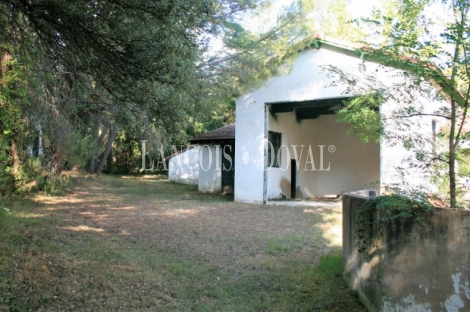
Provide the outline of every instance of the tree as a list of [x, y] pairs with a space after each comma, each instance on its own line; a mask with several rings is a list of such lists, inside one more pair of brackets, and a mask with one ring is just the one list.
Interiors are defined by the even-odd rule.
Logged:
[[351, 21], [352, 17], [349, 9], [351, 5], [350, 1], [346, 0], [303, 0], [302, 2], [308, 17], [307, 22], [312, 32], [318, 32], [329, 37], [342, 40], [346, 40], [350, 42], [355, 42], [361, 40], [364, 36], [364, 34], [360, 27], [359, 27]]
[[[384, 101], [393, 96], [401, 99], [404, 106], [394, 114], [404, 126], [411, 116], [425, 116], [422, 107], [416, 107], [416, 93], [426, 94], [433, 100], [445, 101], [447, 104], [430, 114], [448, 120], [449, 127], [447, 149], [441, 153], [425, 155], [424, 151], [417, 146], [416, 159], [429, 168], [428, 164], [438, 165], [445, 164], [447, 170], [449, 203], [451, 207], [457, 207], [457, 189], [455, 165], [465, 133], [465, 126], [468, 110], [468, 100], [470, 89], [470, 77], [468, 48], [470, 43], [469, 7], [469, 3], [464, 0], [445, 1], [442, 3], [424, 0], [402, 0], [396, 2], [397, 14], [394, 18], [382, 16], [378, 10], [371, 19], [362, 20], [373, 29], [368, 45], [360, 51], [366, 54], [367, 59], [388, 66], [401, 69], [410, 74], [406, 83], [393, 90], [377, 83], [369, 85], [361, 90], [366, 97], [376, 94]], [[358, 121], [362, 113], [378, 108], [368, 104], [368, 101], [354, 100], [349, 103], [343, 113], [343, 120]], [[444, 25], [436, 25], [433, 19], [426, 17], [431, 5], [438, 4], [451, 13], [452, 19]], [[333, 72], [340, 75], [341, 80], [356, 89], [357, 80], [347, 77], [333, 68]], [[412, 135], [402, 137], [401, 141], [406, 144]], [[433, 86], [432, 90], [426, 82], [431, 82]], [[436, 34], [429, 29], [439, 29]], [[356, 129], [360, 129], [360, 123], [356, 123]], [[375, 129], [384, 129], [380, 125]], [[413, 144], [420, 144], [415, 140]]]
[[[29, 148], [38, 140], [46, 143], [44, 157], [41, 161], [55, 171], [71, 163], [83, 165], [87, 161], [89, 171], [99, 173], [118, 133], [111, 129], [131, 129], [135, 123], [158, 129], [159, 134], [179, 143], [187, 139], [188, 134], [180, 130], [190, 128], [202, 131], [233, 119], [233, 115], [226, 114], [233, 100], [243, 89], [253, 85], [276, 73], [278, 65], [284, 59], [286, 47], [301, 34], [299, 21], [302, 14], [300, 7], [294, 6], [281, 15], [273, 28], [257, 34], [244, 30], [239, 24], [241, 12], [256, 12], [256, 5], [265, 3], [257, 0], [243, 1], [239, 0], [207, 1], [192, 0], [162, 1], [131, 1], [109, 0], [96, 2], [43, 0], [33, 1], [0, 1], [0, 26], [4, 31], [0, 36], [3, 76], [21, 77], [21, 83], [15, 82], [14, 91], [22, 95], [17, 98], [9, 97], [2, 106], [3, 116], [14, 116], [15, 125], [5, 122], [0, 125], [2, 133], [9, 133], [11, 138], [1, 143], [7, 155], [2, 162], [15, 170], [26, 156], [21, 152]], [[211, 39], [225, 37], [225, 46], [217, 53], [209, 53]], [[5, 100], [11, 93], [6, 88], [1, 90]], [[9, 66], [12, 61], [18, 66]]]
[[197, 74], [206, 84], [210, 91], [205, 93], [212, 99], [223, 100], [230, 102], [235, 97], [259, 86], [272, 76], [279, 74], [280, 65], [294, 56], [298, 49], [303, 47], [303, 40], [310, 34], [302, 21], [306, 14], [300, 2], [285, 8], [271, 20], [267, 28], [261, 23], [266, 22], [258, 16], [263, 13], [258, 10], [252, 10], [245, 13], [245, 19], [256, 20], [256, 30], [249, 30], [247, 26], [243, 26], [243, 21], [236, 20], [223, 22], [216, 32], [222, 40], [221, 48], [211, 52], [203, 54], [203, 59], [197, 67]]

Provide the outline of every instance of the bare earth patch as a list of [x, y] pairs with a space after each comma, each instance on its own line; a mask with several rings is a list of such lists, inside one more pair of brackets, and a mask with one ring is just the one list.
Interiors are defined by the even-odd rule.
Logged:
[[337, 281], [335, 285], [317, 284], [323, 276], [314, 270], [323, 255], [338, 251], [341, 245], [341, 208], [319, 207], [268, 206], [236, 203], [229, 197], [198, 193], [197, 187], [168, 183], [165, 176], [89, 176], [75, 178], [73, 192], [63, 197], [36, 197], [33, 201], [16, 208], [14, 213], [16, 225], [10, 239], [0, 243], [0, 266], [5, 272], [0, 277], [0, 311], [7, 310], [16, 305], [18, 310], [27, 309], [42, 311], [132, 311], [292, 311], [363, 311], [356, 297], [346, 289], [338, 272], [332, 274]]

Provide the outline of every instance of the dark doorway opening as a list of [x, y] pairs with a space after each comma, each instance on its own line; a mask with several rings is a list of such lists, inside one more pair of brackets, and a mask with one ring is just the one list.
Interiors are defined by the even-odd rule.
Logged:
[[291, 198], [296, 198], [296, 186], [297, 188], [296, 181], [297, 170], [296, 165], [296, 161], [295, 159], [291, 159], [291, 165], [290, 163], [291, 171]]
[[235, 146], [232, 144], [226, 144], [228, 145], [223, 145], [222, 150], [222, 193], [227, 194], [234, 194], [234, 185], [235, 163]]

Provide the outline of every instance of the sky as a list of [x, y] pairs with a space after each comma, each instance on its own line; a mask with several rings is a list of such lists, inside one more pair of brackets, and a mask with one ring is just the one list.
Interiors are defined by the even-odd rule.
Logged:
[[352, 17], [355, 18], [365, 17], [369, 15], [374, 7], [380, 7], [382, 1], [378, 0], [370, 0], [366, 1], [362, 0], [352, 0], [350, 5], [349, 7]]
[[[241, 23], [243, 27], [255, 33], [262, 32], [271, 28], [275, 25], [276, 16], [281, 12], [282, 8], [288, 6], [296, 0], [273, 0], [273, 2], [268, 10], [261, 16], [254, 18], [251, 16], [242, 19]], [[348, 9], [353, 19], [370, 16], [374, 8], [380, 8], [384, 0], [349, 0], [350, 3]], [[442, 14], [442, 7], [436, 5], [428, 8], [426, 14], [433, 20], [444, 20]], [[211, 51], [219, 51], [223, 46], [222, 41], [218, 39], [214, 39], [211, 44]], [[434, 29], [430, 29], [432, 33], [438, 33], [442, 30], [442, 26], [435, 25]]]
[[[364, 17], [370, 14], [374, 6], [375, 7], [379, 7], [381, 3], [381, 1], [379, 0], [350, 0], [350, 2], [349, 9], [353, 18], [357, 18]], [[274, 5], [279, 10], [284, 6], [291, 4], [294, 0], [276, 0]]]
[[[350, 12], [353, 19], [362, 17], [366, 17], [370, 15], [374, 7], [380, 7], [382, 0], [350, 0], [350, 4], [348, 8]], [[296, 0], [274, 0], [268, 12], [265, 13], [266, 16], [274, 17], [278, 15], [282, 8], [290, 5]], [[246, 20], [248, 21], [242, 23], [245, 27], [253, 31], [259, 30], [260, 26], [267, 28], [274, 26], [269, 24], [270, 21], [265, 18], [263, 18], [261, 22], [257, 19], [250, 18]], [[271, 23], [273, 24], [275, 19], [273, 17]]]
[[[281, 10], [284, 7], [288, 6], [296, 0], [274, 0], [268, 12], [264, 14], [266, 17], [261, 19], [257, 18], [254, 19], [251, 17], [242, 22], [243, 27], [251, 31], [256, 32], [262, 29], [268, 29], [274, 26], [275, 18]], [[362, 17], [366, 17], [370, 15], [374, 7], [380, 7], [381, 0], [350, 0], [349, 10], [353, 19]], [[219, 51], [223, 46], [223, 42], [219, 39], [212, 39], [210, 51]]]

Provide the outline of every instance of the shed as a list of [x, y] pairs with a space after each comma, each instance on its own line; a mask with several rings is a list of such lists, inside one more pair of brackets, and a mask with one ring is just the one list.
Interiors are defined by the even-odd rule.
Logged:
[[[364, 60], [361, 56], [351, 45], [336, 41], [317, 38], [312, 46], [299, 52], [295, 59], [290, 72], [270, 79], [264, 86], [237, 98], [236, 107], [235, 185], [234, 200], [243, 202], [264, 203], [271, 199], [286, 198], [315, 198], [338, 196], [342, 193], [366, 188], [374, 189], [379, 193], [384, 191], [383, 186], [405, 181], [409, 185], [430, 183], [430, 178], [417, 169], [407, 167], [405, 177], [400, 176], [398, 168], [404, 164], [411, 153], [400, 144], [390, 145], [383, 140], [379, 142], [362, 143], [357, 136], [349, 134], [350, 124], [337, 122], [337, 110], [344, 107], [343, 102], [355, 94], [348, 94], [345, 86], [332, 83], [335, 81], [325, 70], [326, 66], [332, 65], [346, 73], [359, 78], [372, 76], [394, 85], [396, 80], [407, 76], [403, 71]], [[431, 142], [435, 136], [435, 116], [421, 117], [419, 125], [410, 130]], [[398, 107], [399, 103], [388, 100], [380, 109], [381, 116], [385, 116]], [[419, 101], [430, 115], [442, 103], [434, 103], [420, 97]], [[432, 150], [434, 144], [428, 142], [426, 148]]]
[[164, 161], [168, 161], [168, 180], [174, 182], [185, 184], [194, 185], [198, 185], [199, 169], [199, 145], [190, 145], [189, 147], [182, 149], [167, 157]]
[[229, 125], [207, 132], [190, 139], [191, 144], [198, 144], [200, 147], [200, 156], [199, 173], [198, 190], [202, 192], [233, 194], [234, 190], [235, 154], [235, 124], [229, 124]]

